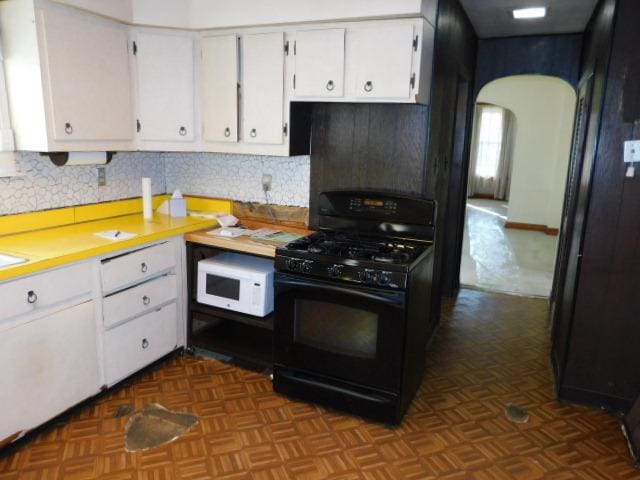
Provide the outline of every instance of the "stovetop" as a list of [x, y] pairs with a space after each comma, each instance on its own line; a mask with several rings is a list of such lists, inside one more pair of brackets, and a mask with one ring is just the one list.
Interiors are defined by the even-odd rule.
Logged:
[[329, 258], [333, 257], [352, 260], [373, 262], [383, 264], [409, 265], [427, 248], [429, 244], [362, 235], [355, 233], [350, 233], [330, 231], [321, 231], [287, 244], [283, 249], [290, 252], [294, 251], [303, 255], [307, 253], [322, 256]]
[[430, 248], [432, 243], [425, 241], [415, 241], [379, 236], [365, 235], [353, 232], [332, 231], [328, 230], [314, 233], [276, 249], [276, 271], [283, 273], [300, 275], [387, 288], [406, 289], [408, 274], [413, 265], [417, 264]]

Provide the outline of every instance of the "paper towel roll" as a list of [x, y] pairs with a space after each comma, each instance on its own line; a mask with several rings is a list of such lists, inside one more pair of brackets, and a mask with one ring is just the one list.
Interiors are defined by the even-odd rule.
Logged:
[[142, 177], [142, 189], [143, 211], [143, 217], [148, 220], [153, 218], [152, 194], [151, 179], [147, 177]]
[[68, 159], [65, 166], [92, 165], [103, 165], [107, 163], [107, 152], [69, 152]]

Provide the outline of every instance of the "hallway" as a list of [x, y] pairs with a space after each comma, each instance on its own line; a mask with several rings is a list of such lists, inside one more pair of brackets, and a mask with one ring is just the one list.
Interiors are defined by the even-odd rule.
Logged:
[[550, 236], [540, 232], [504, 228], [507, 215], [507, 204], [503, 201], [479, 199], [468, 199], [467, 205], [460, 279], [462, 285], [485, 290], [540, 297], [549, 297], [552, 285], [556, 252], [557, 236]]

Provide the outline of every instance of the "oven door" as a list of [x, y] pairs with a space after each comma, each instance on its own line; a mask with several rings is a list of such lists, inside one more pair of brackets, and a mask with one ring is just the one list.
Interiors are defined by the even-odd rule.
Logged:
[[335, 378], [354, 383], [397, 392], [400, 385], [405, 325], [405, 293], [326, 282], [277, 273], [276, 278], [276, 313], [274, 327], [274, 361], [279, 365]]

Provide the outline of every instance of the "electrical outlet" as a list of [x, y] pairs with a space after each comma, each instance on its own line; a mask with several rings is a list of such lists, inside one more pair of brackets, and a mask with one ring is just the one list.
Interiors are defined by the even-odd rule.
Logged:
[[640, 141], [637, 140], [633, 141], [625, 141], [624, 146], [624, 163], [631, 163], [640, 162]]
[[104, 167], [99, 167], [97, 168], [98, 176], [98, 186], [106, 186], [107, 183], [106, 178], [106, 168]]
[[267, 192], [271, 190], [272, 184], [272, 175], [270, 174], [263, 174], [262, 177], [262, 185], [263, 191]]

